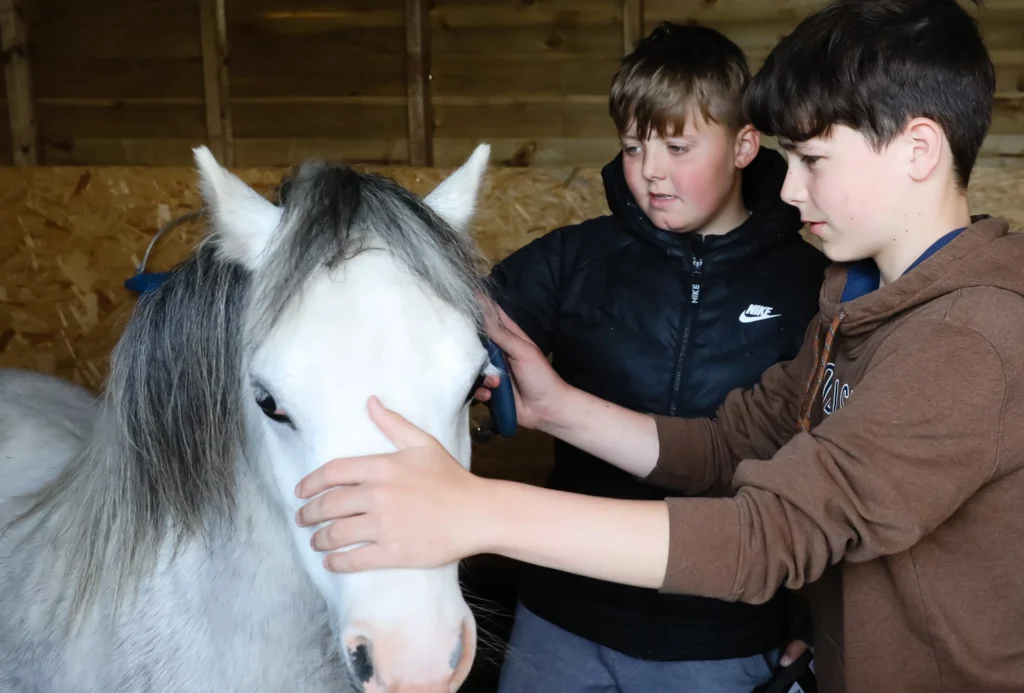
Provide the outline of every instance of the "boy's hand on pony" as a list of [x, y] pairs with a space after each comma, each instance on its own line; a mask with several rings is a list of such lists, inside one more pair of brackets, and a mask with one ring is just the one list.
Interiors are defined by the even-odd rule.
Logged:
[[483, 551], [487, 528], [479, 521], [488, 515], [475, 506], [487, 502], [486, 481], [463, 468], [434, 437], [424, 432], [395, 412], [385, 408], [375, 396], [368, 403], [369, 416], [397, 447], [398, 452], [331, 460], [304, 478], [296, 488], [296, 496], [311, 500], [299, 510], [295, 521], [302, 527], [330, 522], [313, 534], [311, 546], [318, 551], [331, 551], [362, 544], [344, 552], [328, 553], [324, 560], [325, 568], [338, 573], [397, 567], [437, 567]]
[[[490, 338], [505, 354], [511, 373], [516, 405], [518, 424], [525, 428], [543, 430], [554, 418], [560, 409], [560, 403], [571, 388], [560, 378], [539, 348], [501, 308], [488, 298], [481, 296], [480, 301], [484, 311], [486, 332]], [[487, 402], [492, 396], [491, 390], [498, 386], [499, 378], [493, 375], [485, 378], [483, 386], [475, 393], [474, 398], [481, 402]]]

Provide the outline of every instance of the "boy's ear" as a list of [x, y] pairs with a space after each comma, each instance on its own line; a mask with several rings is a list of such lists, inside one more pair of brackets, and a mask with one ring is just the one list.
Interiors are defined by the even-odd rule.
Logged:
[[736, 168], [742, 169], [749, 165], [758, 154], [760, 147], [760, 132], [751, 125], [747, 124], [737, 133], [734, 143], [734, 156]]
[[944, 131], [934, 120], [922, 117], [911, 119], [904, 132], [905, 140], [909, 146], [909, 174], [912, 180], [919, 182], [925, 180], [933, 174], [943, 159], [943, 151], [947, 148]]

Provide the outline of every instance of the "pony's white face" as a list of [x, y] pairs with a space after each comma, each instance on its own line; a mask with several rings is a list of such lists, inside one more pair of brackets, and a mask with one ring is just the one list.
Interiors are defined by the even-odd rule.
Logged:
[[[371, 394], [438, 439], [466, 469], [470, 464], [469, 401], [480, 374], [492, 371], [473, 320], [429, 290], [385, 248], [363, 251], [331, 271], [319, 270], [305, 284], [259, 346], [244, 376], [251, 389], [249, 426], [262, 430], [260, 449], [250, 453], [260, 459], [291, 529], [302, 563], [330, 605], [340, 647], [354, 678], [368, 691], [448, 691], [457, 689], [468, 673], [475, 651], [476, 635], [473, 617], [460, 592], [455, 564], [432, 570], [397, 570], [338, 575], [328, 572], [308, 542], [316, 528], [299, 528], [292, 520], [301, 503], [293, 491], [299, 479], [333, 458], [393, 451], [394, 447], [367, 416], [366, 402]], [[223, 249], [258, 274], [265, 250], [281, 220], [281, 211], [199, 151], [197, 155], [207, 203], [223, 237]], [[455, 228], [464, 231], [471, 217], [489, 151], [483, 146], [424, 201]]]

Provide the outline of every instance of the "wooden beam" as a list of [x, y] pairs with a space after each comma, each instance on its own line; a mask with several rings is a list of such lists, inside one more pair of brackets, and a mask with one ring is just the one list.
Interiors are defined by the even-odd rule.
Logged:
[[0, 0], [0, 32], [5, 62], [5, 74], [13, 151], [13, 163], [22, 166], [33, 166], [38, 164], [38, 148], [34, 98], [28, 49], [27, 31], [22, 0]]
[[406, 0], [405, 12], [408, 120], [410, 163], [416, 166], [433, 166], [433, 140], [434, 122], [430, 83], [431, 79], [430, 60], [430, 29], [428, 7], [428, 0]]
[[637, 42], [642, 38], [644, 30], [644, 13], [643, 0], [622, 0], [623, 53], [624, 55], [630, 53], [634, 48]]
[[223, 165], [229, 167], [234, 165], [234, 148], [230, 102], [225, 6], [223, 0], [199, 0], [200, 24], [208, 145], [215, 156]]

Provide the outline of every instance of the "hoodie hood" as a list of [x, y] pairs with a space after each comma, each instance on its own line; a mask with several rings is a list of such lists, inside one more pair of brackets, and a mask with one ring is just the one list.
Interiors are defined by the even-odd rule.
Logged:
[[851, 301], [840, 302], [847, 279], [849, 267], [848, 263], [833, 263], [827, 271], [820, 302], [823, 323], [828, 324], [842, 316], [837, 325], [839, 334], [845, 337], [865, 336], [895, 316], [947, 294], [965, 288], [983, 286], [1000, 288], [1024, 296], [1024, 235], [1010, 234], [1007, 220], [976, 215], [972, 224], [947, 245], [896, 281]]
[[629, 189], [624, 176], [621, 152], [601, 170], [608, 207], [629, 233], [673, 256], [693, 256], [699, 243], [701, 256], [712, 265], [743, 261], [764, 250], [800, 239], [799, 232], [802, 226], [799, 211], [781, 200], [780, 195], [787, 168], [784, 158], [774, 150], [761, 148], [756, 157], [742, 172], [742, 188], [744, 203], [752, 215], [742, 225], [724, 235], [702, 237], [697, 233], [674, 233], [657, 228], [641, 209]]

